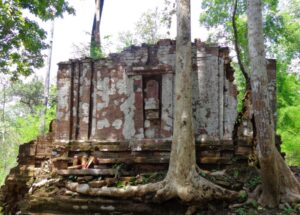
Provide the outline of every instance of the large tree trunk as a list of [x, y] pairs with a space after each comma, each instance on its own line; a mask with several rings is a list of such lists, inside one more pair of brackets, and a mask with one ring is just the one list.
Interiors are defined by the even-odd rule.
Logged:
[[192, 73], [191, 32], [190, 15], [190, 4], [189, 0], [185, 0], [177, 2], [177, 27], [176, 50], [176, 64], [175, 95], [175, 117], [173, 134], [173, 138], [168, 177], [175, 178], [182, 183], [190, 177], [191, 172], [195, 170], [196, 159], [195, 158], [195, 148], [194, 131], [192, 123], [192, 91], [191, 87], [192, 85], [191, 81]]
[[191, 36], [191, 23], [190, 19], [191, 15], [190, 6], [190, 0], [177, 0], [177, 27], [176, 50], [176, 68], [175, 91], [175, 115], [172, 146], [169, 167], [167, 175], [165, 179], [166, 185], [163, 189], [159, 190], [157, 196], [162, 195], [164, 199], [178, 197], [185, 202], [204, 202], [218, 199], [229, 200], [236, 197], [236, 193], [224, 189], [199, 176], [196, 164], [195, 142], [194, 133], [192, 113], [192, 79], [192, 59]]
[[271, 207], [276, 207], [280, 201], [289, 201], [299, 199], [300, 188], [299, 183], [280, 155], [275, 146], [275, 133], [274, 124], [268, 93], [268, 85], [263, 34], [262, 13], [262, 0], [248, 0], [248, 32], [250, 64], [252, 71], [251, 81], [252, 99], [256, 132], [256, 136], [258, 155], [261, 169], [262, 185], [262, 192], [259, 201], [263, 205]]

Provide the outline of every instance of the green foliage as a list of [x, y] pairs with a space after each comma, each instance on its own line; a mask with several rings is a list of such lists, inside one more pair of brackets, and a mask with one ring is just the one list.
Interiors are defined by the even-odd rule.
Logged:
[[284, 61], [283, 63], [279, 62], [278, 64], [277, 81], [277, 92], [278, 90], [277, 101], [278, 114], [277, 121], [277, 132], [281, 137], [283, 142], [282, 149], [286, 154], [286, 159], [290, 165], [300, 165], [300, 113], [300, 76], [294, 73], [285, 73], [284, 71], [288, 69], [286, 64]]
[[150, 44], [154, 44], [160, 39], [167, 37], [170, 26], [170, 18], [173, 13], [160, 10], [157, 7], [156, 9], [147, 11], [142, 14], [136, 23], [134, 31], [127, 31], [119, 33], [119, 38], [120, 44], [118, 49], [121, 50], [126, 47], [128, 47], [132, 45], [136, 45], [144, 43]]
[[136, 27], [136, 31], [137, 35], [139, 35], [141, 41], [146, 43], [149, 44], [153, 44], [157, 42], [158, 40], [164, 36], [162, 32], [162, 28], [166, 26], [162, 17], [162, 13], [157, 8], [154, 10], [147, 10], [149, 11], [143, 13], [138, 21], [137, 20]]
[[37, 106], [41, 106], [42, 105], [43, 97], [43, 93], [44, 87], [42, 81], [37, 77], [33, 77], [29, 84], [23, 82], [19, 80], [14, 82], [11, 86], [10, 92], [9, 93], [12, 98], [18, 100], [18, 104], [13, 107], [17, 111], [21, 111], [21, 110], [25, 113], [23, 114], [30, 113], [34, 113]]
[[292, 215], [299, 214], [300, 210], [299, 205], [297, 208], [297, 204], [295, 207], [293, 207], [290, 205], [289, 204], [285, 204], [283, 208], [282, 209], [282, 213], [281, 211], [280, 215]]
[[[110, 35], [106, 35], [101, 41], [101, 46], [99, 46], [96, 42], [92, 42], [89, 44], [82, 43], [78, 44], [73, 44], [73, 57], [78, 58], [82, 58], [89, 57], [96, 60], [99, 59], [106, 57], [110, 52], [110, 49], [112, 45], [111, 37]], [[86, 33], [86, 34], [91, 35], [90, 33]]]
[[[0, 92], [0, 105], [1, 109], [0, 112], [1, 116], [0, 125], [0, 155], [2, 158], [0, 161], [0, 185], [2, 184], [9, 170], [16, 165], [16, 161], [18, 150], [20, 144], [34, 140], [39, 135], [40, 125], [41, 124], [40, 115], [43, 105], [43, 84], [41, 80], [35, 77], [29, 82], [24, 83], [20, 81], [12, 82], [7, 79], [5, 84], [2, 84], [2, 88]], [[50, 121], [55, 118], [56, 110], [56, 95], [55, 88], [52, 87], [50, 91], [50, 96], [48, 110], [47, 108], [46, 121], [47, 125], [49, 125]]]
[[124, 188], [126, 186], [126, 182], [124, 181], [119, 181], [116, 183], [116, 187], [119, 188]]
[[279, 115], [278, 122], [278, 127], [277, 131], [281, 136], [283, 143], [282, 150], [287, 153], [286, 154], [286, 158], [288, 161], [290, 165], [299, 165], [300, 163], [300, 113], [300, 104], [296, 106], [287, 107], [279, 109], [278, 117]]
[[102, 51], [101, 47], [99, 47], [96, 43], [92, 42], [90, 46], [90, 57], [94, 59], [99, 59], [103, 57], [104, 56]]
[[248, 197], [248, 195], [246, 191], [243, 190], [239, 192], [239, 198], [243, 201], [245, 201]]
[[119, 33], [119, 40], [121, 44], [119, 48], [120, 52], [124, 47], [130, 47], [131, 45], [138, 44], [138, 39], [137, 39], [135, 34], [133, 32], [129, 31], [127, 31]]
[[12, 78], [17, 79], [19, 75], [23, 75], [27, 76], [33, 73], [33, 69], [43, 67], [43, 56], [41, 52], [48, 46], [44, 41], [46, 38], [46, 32], [32, 19], [23, 15], [27, 12], [45, 21], [61, 15], [65, 12], [74, 13], [74, 10], [70, 7], [68, 3], [63, 0], [48, 0], [50, 1], [42, 0], [38, 1], [34, 0], [25, 0], [21, 1], [17, 0], [2, 0], [0, 3], [0, 73], [10, 74]]
[[[18, 116], [16, 117], [15, 128], [19, 136], [19, 142], [22, 143], [28, 142], [28, 141], [36, 139], [40, 132], [40, 122], [41, 124], [40, 113], [43, 107], [39, 106], [38, 106], [34, 114], [30, 114], [23, 116]], [[46, 120], [46, 125], [49, 125], [51, 121], [55, 118], [56, 110], [56, 105], [55, 105], [47, 109]]]
[[235, 81], [237, 84], [237, 88], [238, 92], [239, 92], [237, 96], [238, 104], [238, 112], [242, 111], [243, 105], [243, 100], [245, 95], [246, 87], [246, 82], [245, 78], [242, 73], [237, 63], [232, 62], [231, 65], [234, 69], [235, 71], [234, 75]]
[[247, 213], [247, 208], [245, 207], [240, 207], [236, 209], [235, 208], [235, 213], [238, 215], [246, 215]]
[[257, 185], [261, 184], [261, 177], [259, 176], [255, 176], [251, 177], [245, 184], [245, 187], [249, 188], [251, 191], [255, 189], [257, 186]]

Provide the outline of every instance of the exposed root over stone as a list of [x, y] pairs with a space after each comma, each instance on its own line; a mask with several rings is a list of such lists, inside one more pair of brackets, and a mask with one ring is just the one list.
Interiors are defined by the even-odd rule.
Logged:
[[91, 188], [88, 184], [83, 184], [67, 182], [66, 184], [66, 188], [74, 192], [81, 194], [92, 196], [110, 197], [121, 198], [126, 198], [141, 197], [145, 196], [149, 194], [154, 194], [160, 189], [163, 187], [164, 181], [160, 182], [154, 183], [151, 183], [143, 185], [132, 186], [128, 186], [124, 188], [108, 187], [95, 188]]
[[191, 171], [191, 176], [187, 178], [187, 180], [182, 181], [177, 179], [177, 177], [166, 177], [165, 182], [166, 186], [157, 192], [156, 198], [163, 200], [167, 200], [178, 197], [184, 202], [189, 203], [203, 203], [212, 201], [216, 200], [227, 201], [232, 201], [238, 198], [239, 194], [237, 192], [228, 190], [217, 185], [202, 177], [195, 173], [196, 172]]
[[29, 190], [28, 193], [31, 194], [36, 190], [41, 187], [48, 185], [48, 186], [58, 182], [61, 180], [59, 179], [44, 179], [38, 182], [33, 184]]
[[[221, 201], [232, 201], [238, 198], [238, 193], [233, 191], [228, 190], [214, 184], [206, 179], [199, 176], [195, 174], [194, 177], [189, 178], [189, 184], [186, 180], [184, 184], [183, 184], [176, 180], [176, 178], [171, 179], [167, 177], [165, 180], [159, 182], [146, 184], [145, 185], [129, 186], [122, 188], [109, 187], [95, 188], [90, 187], [88, 184], [82, 184], [70, 182], [66, 182], [66, 188], [74, 192], [81, 194], [92, 196], [110, 197], [124, 199], [139, 197], [142, 198], [148, 196], [152, 197], [151, 201], [159, 203], [175, 198], [179, 198], [183, 202], [188, 204], [197, 207], [197, 205], [209, 202], [216, 200]], [[192, 210], [193, 206], [189, 210]]]

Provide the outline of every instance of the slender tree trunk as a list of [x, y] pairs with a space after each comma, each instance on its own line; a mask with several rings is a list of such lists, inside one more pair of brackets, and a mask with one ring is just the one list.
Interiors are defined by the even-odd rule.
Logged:
[[264, 43], [262, 17], [262, 0], [248, 0], [248, 32], [250, 64], [252, 70], [251, 83], [253, 109], [255, 122], [257, 147], [259, 160], [261, 169], [262, 185], [262, 192], [259, 201], [263, 205], [271, 207], [276, 207], [280, 201], [300, 200], [299, 196], [300, 190], [299, 183], [280, 155], [275, 146], [275, 132], [273, 118], [268, 93], [268, 83], [266, 65]]
[[238, 63], [242, 73], [245, 79], [246, 83], [246, 91], [250, 90], [251, 87], [249, 75], [245, 68], [241, 58], [241, 50], [240, 52], [239, 42], [238, 31], [236, 23], [236, 16], [238, 5], [238, 0], [234, 0], [233, 7], [232, 18], [232, 22], [234, 37], [234, 45], [237, 56]]
[[54, 26], [55, 22], [56, 21], [52, 20], [50, 32], [50, 44], [47, 62], [47, 71], [45, 79], [44, 94], [44, 101], [41, 116], [41, 123], [40, 130], [42, 134], [44, 134], [46, 130], [46, 117], [49, 100], [50, 82], [50, 77], [52, 58], [53, 43], [54, 33]]
[[6, 143], [5, 142], [6, 128], [5, 116], [6, 106], [6, 84], [3, 84], [3, 97], [2, 112], [2, 121], [3, 125], [2, 134], [2, 144]]
[[95, 0], [95, 12], [93, 24], [92, 30], [91, 41], [92, 45], [99, 47], [100, 47], [101, 43], [100, 30], [100, 26], [102, 14], [104, 2], [104, 0]]

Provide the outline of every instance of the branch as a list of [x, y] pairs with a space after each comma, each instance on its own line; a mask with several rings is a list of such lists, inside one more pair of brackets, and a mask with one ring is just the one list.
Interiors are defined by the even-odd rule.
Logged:
[[233, 11], [232, 17], [232, 21], [234, 36], [234, 44], [237, 55], [238, 63], [241, 70], [245, 78], [246, 82], [246, 90], [250, 90], [251, 88], [250, 82], [250, 78], [242, 62], [241, 57], [241, 52], [238, 43], [238, 32], [236, 24], [236, 14], [237, 10], [238, 0], [234, 0]]

